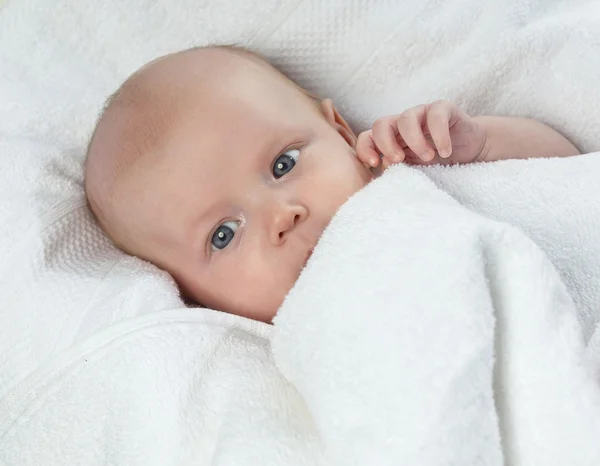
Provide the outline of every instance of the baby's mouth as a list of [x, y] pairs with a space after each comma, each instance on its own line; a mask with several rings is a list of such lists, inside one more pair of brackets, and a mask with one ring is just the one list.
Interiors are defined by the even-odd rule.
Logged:
[[305, 260], [304, 266], [306, 266], [306, 265], [311, 257], [313, 253], [314, 248], [312, 248], [308, 251], [307, 256]]

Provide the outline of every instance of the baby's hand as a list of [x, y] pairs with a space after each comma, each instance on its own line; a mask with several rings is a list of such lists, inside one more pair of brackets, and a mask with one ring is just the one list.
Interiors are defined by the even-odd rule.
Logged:
[[423, 165], [440, 164], [470, 163], [481, 159], [486, 139], [486, 130], [482, 124], [464, 113], [455, 105], [446, 101], [438, 101], [433, 103], [414, 107], [400, 114], [382, 118], [376, 121], [371, 130], [365, 131], [359, 135], [356, 147], [357, 156], [366, 165], [375, 168], [381, 164], [380, 169], [386, 169], [390, 164], [403, 162]]

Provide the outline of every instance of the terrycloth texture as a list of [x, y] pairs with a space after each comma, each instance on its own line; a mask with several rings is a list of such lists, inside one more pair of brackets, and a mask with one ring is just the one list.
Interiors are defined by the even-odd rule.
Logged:
[[[518, 229], [491, 220], [461, 206], [417, 170], [398, 165], [346, 202], [325, 232], [311, 260], [276, 317], [273, 350], [276, 363], [306, 401], [327, 452], [338, 464], [375, 465], [513, 465], [597, 465], [600, 459], [600, 384], [586, 354], [575, 305], [555, 268], [544, 253]], [[600, 213], [597, 187], [583, 183], [569, 200], [573, 222], [577, 228], [596, 227]], [[600, 250], [597, 246], [585, 255], [571, 250], [571, 254], [592, 264], [580, 270], [579, 262], [561, 265], [580, 282], [594, 279], [586, 271], [600, 268]], [[589, 208], [577, 195], [594, 196], [595, 218], [588, 218]], [[596, 155], [579, 169], [600, 169], [600, 153]], [[597, 239], [582, 234], [578, 240]]]
[[319, 442], [303, 402], [293, 387], [285, 381], [273, 364], [266, 336], [253, 322], [243, 323], [224, 314], [212, 315], [214, 311], [194, 312], [185, 309], [146, 314], [115, 325], [72, 347], [44, 365], [0, 402], [0, 464], [13, 465], [189, 465], [208, 464], [231, 465], [248, 464], [321, 465]]
[[201, 2], [196, 0], [107, 0], [3, 0], [0, 13], [0, 463], [24, 465], [105, 464], [206, 464], [318, 464], [319, 438], [296, 391], [274, 370], [269, 351], [269, 327], [202, 310], [178, 311], [182, 304], [170, 279], [155, 268], [117, 252], [92, 222], [83, 200], [81, 161], [98, 111], [106, 97], [137, 67], [162, 54], [196, 44], [245, 43], [268, 55], [312, 90], [333, 97], [358, 130], [367, 127], [375, 118], [426, 101], [448, 97], [474, 113], [499, 113], [536, 116], [565, 132], [583, 151], [600, 150], [599, 88], [595, 77], [600, 69], [600, 7], [595, 0], [474, 0], [330, 1], [286, 0]]
[[430, 167], [423, 170], [436, 184], [439, 188], [447, 192], [467, 208], [493, 219], [519, 227], [542, 249], [558, 270], [575, 302], [586, 342], [591, 338], [600, 319], [600, 152], [583, 156], [564, 159], [532, 159], [524, 161], [510, 160], [492, 164], [478, 164], [456, 167]]
[[600, 152], [587, 155], [564, 159], [549, 159], [511, 160], [490, 164], [479, 164], [456, 167], [428, 167], [422, 169], [439, 187], [451, 195], [467, 208], [495, 220], [506, 222], [519, 228], [543, 250], [556, 268], [574, 300], [584, 339], [588, 344], [588, 356], [600, 379], [600, 259], [600, 211], [600, 186], [597, 181], [600, 170]]

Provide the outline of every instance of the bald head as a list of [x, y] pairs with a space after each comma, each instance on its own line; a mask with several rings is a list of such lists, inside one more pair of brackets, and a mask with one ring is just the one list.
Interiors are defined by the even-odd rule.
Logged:
[[356, 137], [329, 99], [317, 100], [256, 55], [243, 50], [227, 48], [203, 48], [176, 53], [150, 63], [131, 76], [109, 101], [91, 140], [86, 167], [86, 192], [92, 209], [105, 232], [125, 251], [148, 261], [171, 274], [186, 297], [213, 308], [269, 322], [300, 273], [323, 230], [342, 203], [369, 181], [372, 174], [355, 156]]
[[[219, 92], [236, 86], [236, 80], [240, 80], [248, 72], [275, 75], [297, 87], [261, 57], [243, 48], [219, 47], [189, 49], [156, 59], [137, 71], [109, 98], [92, 136], [88, 149], [85, 171], [85, 188], [90, 206], [100, 225], [118, 246], [133, 254], [137, 253], [132, 245], [135, 226], [123, 219], [129, 209], [122, 188], [135, 173], [138, 165], [149, 162], [145, 159], [160, 156], [163, 143], [180, 120], [189, 106], [204, 100], [208, 102]], [[211, 111], [208, 104], [203, 110], [207, 112]]]

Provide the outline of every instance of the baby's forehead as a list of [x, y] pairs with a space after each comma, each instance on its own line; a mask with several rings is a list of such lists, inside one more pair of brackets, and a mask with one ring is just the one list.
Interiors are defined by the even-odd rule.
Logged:
[[[222, 141], [230, 142], [231, 138], [255, 145], [260, 143], [253, 132], [259, 123], [263, 123], [261, 130], [275, 130], [281, 121], [275, 113], [282, 107], [280, 100], [310, 100], [297, 86], [260, 57], [246, 51], [216, 50], [205, 49], [183, 52], [157, 60], [144, 67], [130, 78], [115, 95], [98, 127], [91, 146], [100, 146], [108, 165], [127, 166], [134, 164], [142, 156], [158, 152], [170, 139], [181, 137], [197, 141], [211, 140], [218, 144]], [[215, 151], [208, 151], [207, 157], [217, 156]], [[181, 131], [191, 124], [193, 127], [188, 131]], [[232, 126], [237, 128], [232, 135]]]

